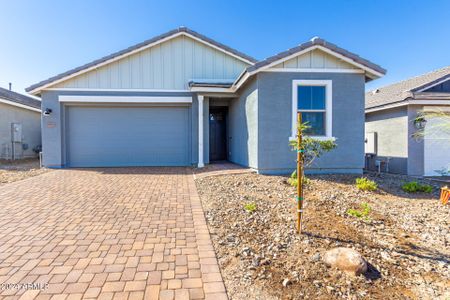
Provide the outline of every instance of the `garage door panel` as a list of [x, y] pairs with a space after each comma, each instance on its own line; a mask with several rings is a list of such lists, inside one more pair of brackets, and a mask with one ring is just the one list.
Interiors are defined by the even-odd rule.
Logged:
[[103, 166], [182, 166], [189, 165], [189, 129], [189, 107], [69, 107], [68, 112], [67, 140], [68, 148], [68, 162], [70, 166], [80, 167]]

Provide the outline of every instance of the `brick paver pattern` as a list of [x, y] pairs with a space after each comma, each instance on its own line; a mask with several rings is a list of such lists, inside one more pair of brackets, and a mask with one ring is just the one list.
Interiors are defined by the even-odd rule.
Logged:
[[106, 169], [58, 170], [0, 187], [0, 299], [212, 299], [216, 300], [227, 299], [226, 293], [191, 171], [185, 168], [112, 168]]

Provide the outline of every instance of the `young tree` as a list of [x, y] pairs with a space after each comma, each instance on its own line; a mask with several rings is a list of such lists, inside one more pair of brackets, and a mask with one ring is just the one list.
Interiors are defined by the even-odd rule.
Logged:
[[[310, 127], [307, 122], [303, 123], [298, 122], [298, 129], [302, 136], [302, 142], [299, 148], [297, 140], [293, 140], [289, 142], [290, 145], [294, 151], [303, 150], [303, 166], [306, 167], [310, 166], [314, 161], [325, 153], [330, 151], [336, 148], [338, 146], [334, 140], [321, 140], [315, 139], [304, 134]], [[293, 171], [290, 182], [293, 186], [297, 186], [297, 171]]]

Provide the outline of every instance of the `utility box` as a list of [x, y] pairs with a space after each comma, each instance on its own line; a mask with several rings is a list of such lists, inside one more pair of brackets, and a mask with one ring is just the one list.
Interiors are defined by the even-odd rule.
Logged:
[[375, 132], [367, 132], [365, 136], [365, 154], [376, 155], [377, 153], [377, 133]]
[[22, 124], [20, 123], [12, 123], [11, 126], [11, 134], [12, 142], [15, 143], [21, 143], [22, 141]]

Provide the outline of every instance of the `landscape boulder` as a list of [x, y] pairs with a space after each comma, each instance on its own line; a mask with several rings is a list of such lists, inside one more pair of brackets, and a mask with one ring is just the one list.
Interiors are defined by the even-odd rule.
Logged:
[[328, 251], [323, 255], [323, 260], [326, 265], [333, 267], [355, 276], [365, 273], [367, 270], [367, 263], [358, 251], [354, 250], [350, 248], [338, 247], [340, 248], [335, 248]]

